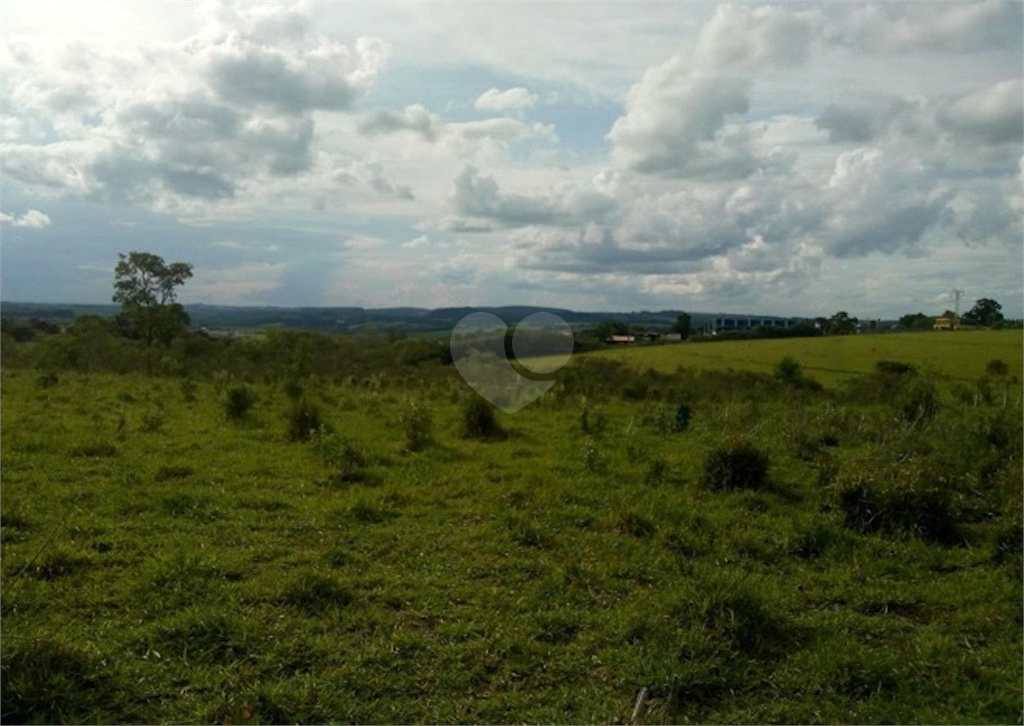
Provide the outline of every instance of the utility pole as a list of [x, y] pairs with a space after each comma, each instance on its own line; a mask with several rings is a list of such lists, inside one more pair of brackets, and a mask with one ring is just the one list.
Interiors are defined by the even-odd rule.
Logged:
[[961, 297], [964, 291], [960, 289], [953, 289], [952, 291], [955, 301], [955, 313], [957, 321], [959, 321], [959, 313], [960, 303]]

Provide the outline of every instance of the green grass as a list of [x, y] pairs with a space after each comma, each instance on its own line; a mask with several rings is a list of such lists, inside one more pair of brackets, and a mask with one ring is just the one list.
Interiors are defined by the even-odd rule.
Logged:
[[[402, 423], [409, 410], [409, 389], [320, 383], [305, 388], [328, 426], [307, 442], [289, 440], [293, 402], [283, 389], [250, 382], [256, 403], [243, 418], [229, 419], [216, 385], [198, 380], [186, 397], [177, 379], [62, 373], [58, 385], [40, 388], [35, 371], [3, 369], [2, 374], [2, 715], [5, 722], [287, 723], [629, 722], [640, 689], [645, 689], [639, 722], [1021, 722], [1021, 607], [1019, 407], [973, 406], [946, 399], [932, 421], [893, 423], [899, 412], [887, 403], [857, 403], [818, 393], [799, 396], [737, 384], [721, 398], [693, 398], [685, 432], [658, 423], [678, 406], [645, 401], [549, 395], [513, 416], [495, 414], [505, 436], [486, 440], [465, 437], [467, 388], [454, 377], [411, 387], [432, 418], [431, 439], [411, 453]], [[883, 501], [902, 526], [878, 531], [846, 525], [841, 492], [868, 478], [896, 492], [905, 480], [947, 487], [962, 541], [951, 544], [914, 536], [914, 517], [896, 493]], [[705, 487], [705, 464], [726, 438], [746, 441], [771, 458], [763, 486]], [[655, 356], [728, 352], [727, 343], [614, 353]], [[836, 342], [841, 347], [889, 339], [864, 337]]]
[[872, 334], [802, 338], [727, 341], [703, 343], [686, 342], [678, 344], [610, 349], [584, 355], [620, 360], [636, 367], [672, 372], [679, 366], [701, 370], [729, 368], [767, 373], [787, 354], [798, 361], [806, 372], [826, 385], [834, 385], [851, 376], [870, 372], [879, 360], [907, 362], [959, 380], [972, 380], [984, 374], [986, 365], [991, 359], [1001, 359], [1007, 364], [1010, 374], [1024, 379], [1024, 339], [1020, 330]]

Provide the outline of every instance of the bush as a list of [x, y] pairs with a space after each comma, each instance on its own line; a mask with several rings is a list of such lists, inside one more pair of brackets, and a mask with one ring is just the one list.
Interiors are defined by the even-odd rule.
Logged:
[[676, 432], [684, 432], [689, 426], [692, 414], [690, 406], [684, 403], [678, 406], [676, 410], [673, 430]]
[[798, 385], [801, 381], [803, 377], [802, 366], [792, 357], [788, 355], [780, 360], [774, 368], [773, 374], [776, 379], [791, 385]]
[[229, 420], [239, 420], [244, 418], [255, 404], [255, 395], [249, 387], [242, 385], [235, 386], [227, 390], [224, 405], [225, 414]]
[[495, 417], [493, 408], [490, 403], [479, 397], [474, 396], [465, 407], [463, 416], [464, 422], [464, 428], [463, 437], [468, 438], [474, 438], [482, 440], [490, 440], [507, 438], [507, 432], [500, 426]]
[[318, 407], [306, 400], [301, 400], [294, 405], [289, 414], [287, 436], [291, 442], [308, 441], [320, 430], [328, 431]]
[[986, 365], [986, 370], [989, 375], [995, 377], [999, 377], [1007, 375], [1008, 371], [1008, 366], [1002, 359], [991, 359]]
[[401, 415], [401, 424], [405, 433], [408, 450], [416, 452], [423, 449], [432, 439], [432, 416], [430, 411], [421, 400], [411, 399], [407, 403]]
[[914, 365], [902, 362], [885, 360], [878, 360], [875, 366], [876, 370], [879, 374], [896, 375], [904, 375], [913, 373], [917, 370]]
[[734, 439], [709, 454], [705, 462], [702, 482], [705, 487], [712, 490], [751, 489], [764, 489], [768, 486], [769, 455], [744, 439]]

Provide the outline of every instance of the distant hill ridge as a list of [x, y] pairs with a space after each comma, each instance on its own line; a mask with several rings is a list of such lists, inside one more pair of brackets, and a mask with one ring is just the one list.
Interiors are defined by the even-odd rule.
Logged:
[[[294, 328], [339, 332], [373, 326], [385, 328], [400, 328], [411, 331], [429, 331], [450, 328], [467, 315], [477, 312], [493, 313], [511, 326], [530, 315], [539, 312], [549, 312], [559, 316], [571, 325], [595, 324], [611, 320], [630, 325], [664, 327], [675, 322], [681, 310], [614, 312], [580, 312], [562, 308], [522, 305], [498, 306], [465, 306], [431, 309], [414, 307], [368, 308], [347, 306], [324, 307], [233, 306], [202, 304], [185, 305], [193, 326], [222, 329], [244, 329], [275, 325]], [[115, 316], [119, 309], [117, 305], [47, 303], [0, 302], [0, 315], [12, 318], [37, 318], [67, 323], [81, 315]], [[686, 312], [691, 316], [691, 328], [699, 328], [713, 319], [721, 317], [779, 319], [785, 316], [750, 314]]]

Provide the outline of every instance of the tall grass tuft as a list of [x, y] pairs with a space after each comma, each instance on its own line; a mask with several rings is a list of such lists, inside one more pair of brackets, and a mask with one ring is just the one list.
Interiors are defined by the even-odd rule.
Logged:
[[712, 490], [753, 489], [765, 489], [768, 485], [768, 476], [770, 460], [768, 453], [758, 448], [744, 438], [735, 438], [710, 453], [705, 461], [702, 482], [705, 487]]

